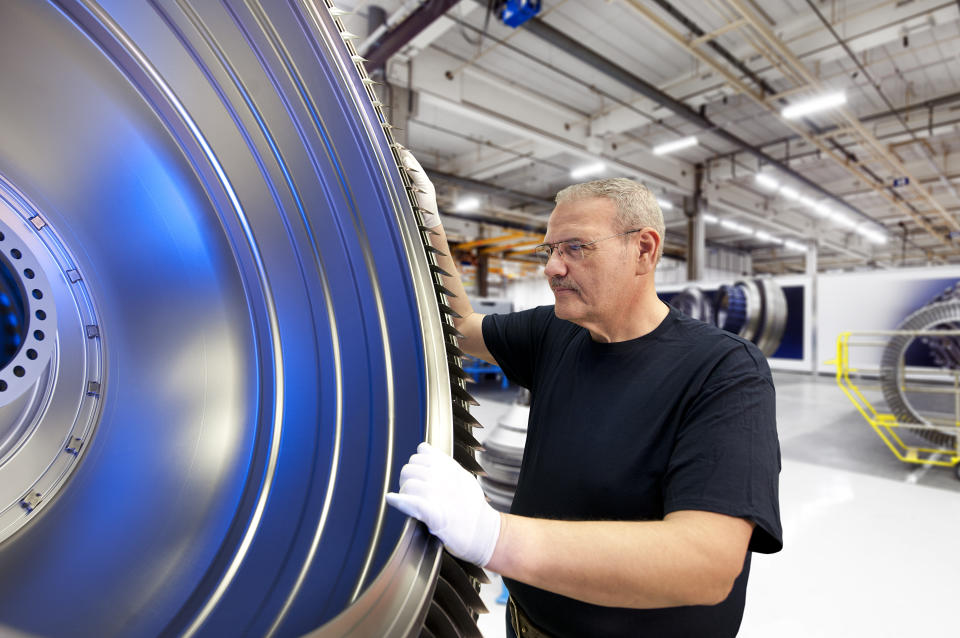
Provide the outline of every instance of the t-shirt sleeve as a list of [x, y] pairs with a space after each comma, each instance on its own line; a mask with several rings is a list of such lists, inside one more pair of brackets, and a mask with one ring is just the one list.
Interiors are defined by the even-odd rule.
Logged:
[[781, 461], [776, 426], [775, 392], [768, 366], [760, 353], [745, 345], [740, 345], [722, 358], [685, 411], [665, 477], [664, 490], [665, 513], [682, 510], [703, 510], [749, 519], [756, 523], [749, 547], [753, 552], [774, 553], [782, 549], [782, 531], [779, 514], [778, 483]]
[[537, 353], [545, 337], [548, 325], [553, 313], [553, 306], [542, 306], [528, 310], [505, 314], [492, 314], [484, 317], [482, 325], [484, 344], [510, 381], [525, 388], [531, 389], [535, 371]]

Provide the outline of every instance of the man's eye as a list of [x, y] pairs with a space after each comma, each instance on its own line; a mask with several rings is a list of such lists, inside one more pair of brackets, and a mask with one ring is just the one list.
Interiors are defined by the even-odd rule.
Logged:
[[564, 251], [575, 255], [580, 253], [583, 247], [581, 244], [572, 243], [564, 246]]

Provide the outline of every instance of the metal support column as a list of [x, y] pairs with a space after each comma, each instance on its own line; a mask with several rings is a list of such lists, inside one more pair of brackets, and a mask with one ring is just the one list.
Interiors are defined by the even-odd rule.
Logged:
[[489, 293], [489, 284], [488, 280], [489, 270], [489, 256], [478, 251], [477, 266], [476, 272], [478, 296], [483, 297], [487, 297]]
[[808, 241], [805, 262], [805, 273], [807, 276], [814, 277], [817, 275], [818, 267], [818, 246], [815, 240]]
[[684, 211], [687, 218], [687, 281], [698, 281], [704, 279], [705, 247], [705, 223], [702, 213], [702, 193], [703, 167], [700, 163], [695, 168], [694, 193], [692, 197], [685, 197], [683, 201]]

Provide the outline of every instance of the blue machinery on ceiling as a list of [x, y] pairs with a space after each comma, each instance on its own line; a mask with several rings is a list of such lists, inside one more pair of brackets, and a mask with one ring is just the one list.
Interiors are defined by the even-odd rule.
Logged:
[[541, 0], [499, 0], [495, 5], [495, 11], [500, 20], [506, 25], [515, 28], [523, 24], [535, 16], [540, 12], [542, 3]]
[[473, 617], [484, 608], [476, 592], [482, 572], [453, 560], [423, 528], [385, 507], [383, 496], [416, 443], [426, 437], [470, 465], [475, 447], [453, 330], [436, 287], [438, 276], [386, 123], [330, 3], [231, 1], [217, 3], [62, 0], [55, 2], [4, 3], [0, 12], [0, 127], [0, 319], [0, 635], [63, 636], [479, 636]]

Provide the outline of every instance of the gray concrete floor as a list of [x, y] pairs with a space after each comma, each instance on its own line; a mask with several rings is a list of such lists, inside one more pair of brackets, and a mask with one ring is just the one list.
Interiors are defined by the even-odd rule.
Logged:
[[[952, 469], [899, 462], [829, 376], [779, 372], [773, 374], [777, 390], [778, 426], [783, 462], [781, 477], [781, 506], [785, 546], [781, 554], [754, 556], [741, 637], [790, 638], [869, 636], [873, 638], [931, 634], [950, 635], [960, 590], [960, 553], [955, 542], [960, 525], [960, 484]], [[485, 379], [469, 387], [481, 404], [472, 411], [486, 428], [476, 433], [482, 441], [514, 399], [516, 388], [501, 389], [496, 379]], [[501, 587], [495, 574], [493, 583], [482, 590], [491, 613], [479, 619], [484, 638], [503, 637], [503, 606], [495, 602]]]

